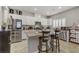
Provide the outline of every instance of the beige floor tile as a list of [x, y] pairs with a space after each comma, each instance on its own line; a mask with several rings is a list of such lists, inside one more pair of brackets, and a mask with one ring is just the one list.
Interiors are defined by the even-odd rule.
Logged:
[[60, 49], [62, 53], [79, 53], [79, 45], [74, 43], [69, 43], [71, 42], [68, 43], [65, 41], [60, 40]]

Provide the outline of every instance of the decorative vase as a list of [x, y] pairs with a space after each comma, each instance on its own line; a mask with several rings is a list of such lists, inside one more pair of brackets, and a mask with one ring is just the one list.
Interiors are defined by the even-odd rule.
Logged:
[[2, 31], [5, 31], [5, 27], [2, 26]]

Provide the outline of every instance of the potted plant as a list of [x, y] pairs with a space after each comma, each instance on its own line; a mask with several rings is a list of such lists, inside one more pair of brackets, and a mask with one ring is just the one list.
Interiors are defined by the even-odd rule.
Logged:
[[5, 31], [6, 27], [6, 23], [4, 21], [2, 24], [2, 30]]

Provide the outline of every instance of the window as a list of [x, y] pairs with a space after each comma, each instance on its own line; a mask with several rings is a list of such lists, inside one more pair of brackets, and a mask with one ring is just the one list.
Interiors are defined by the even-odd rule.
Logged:
[[55, 27], [55, 20], [53, 20], [53, 27]]
[[19, 15], [22, 15], [22, 11], [19, 11]]
[[57, 19], [55, 24], [57, 28], [58, 27], [58, 23], [59, 23]]
[[61, 27], [62, 26], [62, 22], [60, 18], [59, 20], [59, 26]]
[[57, 19], [53, 20], [53, 27], [59, 27], [66, 26], [66, 18], [61, 18], [63, 19]]
[[62, 20], [62, 26], [65, 26], [66, 19], [64, 17]]
[[9, 9], [9, 13], [14, 14], [14, 10], [13, 9]]

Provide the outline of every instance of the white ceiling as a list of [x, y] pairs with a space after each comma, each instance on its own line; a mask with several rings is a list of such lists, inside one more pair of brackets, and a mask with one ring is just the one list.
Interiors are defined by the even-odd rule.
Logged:
[[74, 6], [59, 6], [61, 7], [57, 6], [9, 6], [9, 8], [17, 9], [26, 11], [39, 14], [46, 16], [54, 15], [55, 14], [66, 10], [76, 7]]

